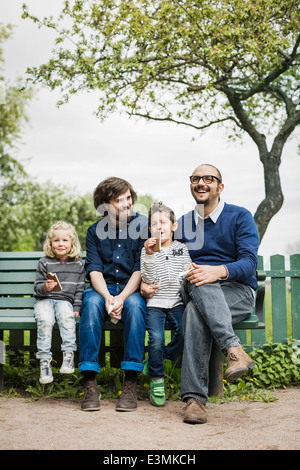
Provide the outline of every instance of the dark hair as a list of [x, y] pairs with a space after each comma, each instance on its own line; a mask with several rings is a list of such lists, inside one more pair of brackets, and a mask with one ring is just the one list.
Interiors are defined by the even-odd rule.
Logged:
[[137, 199], [137, 195], [130, 184], [126, 180], [116, 177], [108, 177], [99, 184], [94, 191], [93, 197], [94, 201], [94, 207], [97, 209], [100, 205], [104, 203], [109, 203], [113, 199], [115, 199], [122, 194], [128, 190], [130, 191], [132, 198], [133, 203], [135, 203]]
[[176, 221], [176, 219], [174, 211], [172, 209], [165, 205], [161, 202], [156, 202], [151, 205], [148, 215], [149, 225], [150, 228], [151, 224], [151, 218], [155, 213], [160, 212], [167, 212], [171, 222], [173, 225]]

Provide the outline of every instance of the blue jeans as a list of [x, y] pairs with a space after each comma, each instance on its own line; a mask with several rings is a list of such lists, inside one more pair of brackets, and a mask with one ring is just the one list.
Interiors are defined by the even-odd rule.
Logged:
[[[91, 287], [84, 291], [82, 304], [80, 312], [79, 335], [79, 372], [89, 371], [100, 372], [100, 367], [98, 358], [102, 333], [102, 328], [103, 324], [108, 317], [105, 307], [105, 302], [102, 296]], [[124, 356], [120, 366], [124, 370], [132, 370], [141, 372], [143, 368], [144, 345], [146, 328], [145, 324], [146, 314], [146, 303], [139, 292], [135, 292], [125, 300], [121, 314], [123, 326], [124, 348]], [[124, 287], [119, 285], [108, 285], [109, 292], [114, 296], [118, 295]]]
[[57, 322], [62, 340], [62, 344], [61, 347], [62, 351], [76, 351], [76, 326], [73, 308], [70, 302], [65, 300], [41, 299], [34, 302], [34, 314], [37, 324], [37, 347], [38, 351], [36, 357], [39, 359], [52, 359], [51, 347], [53, 326], [54, 326], [56, 320]]
[[[170, 309], [166, 309], [154, 307], [147, 307], [147, 319], [146, 323], [149, 337], [148, 344], [148, 349], [149, 371], [150, 376], [160, 378], [165, 376], [163, 360], [166, 359], [174, 361], [179, 353], [183, 351], [183, 341], [182, 320], [184, 308], [183, 303]], [[166, 320], [170, 322], [175, 331], [169, 344], [165, 348], [165, 324]]]
[[194, 397], [205, 404], [208, 396], [208, 368], [213, 338], [225, 355], [228, 348], [240, 345], [239, 339], [235, 334], [232, 325], [246, 318], [252, 313], [255, 303], [255, 297], [250, 287], [235, 281], [223, 281], [196, 287], [186, 281], [186, 291], [190, 300], [185, 309], [183, 318], [184, 346], [181, 376], [181, 397], [184, 402], [190, 397]]

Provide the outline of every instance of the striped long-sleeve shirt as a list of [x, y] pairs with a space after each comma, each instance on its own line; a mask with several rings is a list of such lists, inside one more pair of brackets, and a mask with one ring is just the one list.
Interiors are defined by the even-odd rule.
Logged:
[[187, 266], [191, 261], [186, 245], [175, 240], [169, 248], [162, 248], [160, 252], [157, 252], [152, 255], [147, 255], [144, 248], [142, 249], [141, 258], [141, 275], [144, 282], [151, 283], [161, 286], [155, 292], [154, 296], [152, 298], [147, 300], [147, 306], [163, 308], [170, 308], [183, 303], [180, 293], [181, 283], [181, 278], [179, 277], [179, 273], [185, 270]]
[[[85, 276], [84, 263], [81, 258], [75, 261], [69, 257], [64, 263], [60, 260], [56, 258], [44, 257], [39, 260], [36, 274], [36, 278], [34, 286], [34, 297], [37, 299], [46, 299], [44, 298], [59, 300], [68, 300], [73, 306], [74, 311], [79, 311], [82, 300], [82, 296], [85, 286]], [[52, 291], [48, 293], [45, 289], [45, 284], [47, 280], [47, 272], [51, 272], [56, 274], [62, 287], [62, 291], [56, 292]]]

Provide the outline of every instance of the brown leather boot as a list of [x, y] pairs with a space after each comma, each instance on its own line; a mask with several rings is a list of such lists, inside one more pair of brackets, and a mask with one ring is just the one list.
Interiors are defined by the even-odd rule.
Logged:
[[235, 346], [237, 347], [232, 347], [228, 349], [227, 354], [227, 369], [225, 372], [225, 377], [228, 382], [232, 382], [240, 377], [250, 369], [252, 369], [255, 365], [247, 353], [243, 350], [241, 346]]
[[96, 411], [100, 409], [100, 392], [98, 388], [96, 380], [90, 380], [84, 383], [84, 396], [81, 408], [84, 411]]
[[184, 412], [184, 416], [183, 421], [190, 424], [202, 424], [207, 422], [207, 415], [205, 409], [205, 405], [201, 402], [200, 401], [195, 399], [196, 398], [188, 398], [186, 408]]
[[136, 382], [129, 381], [125, 381], [124, 384], [122, 393], [118, 400], [116, 407], [117, 412], [118, 411], [135, 411], [137, 408], [137, 399], [136, 386]]

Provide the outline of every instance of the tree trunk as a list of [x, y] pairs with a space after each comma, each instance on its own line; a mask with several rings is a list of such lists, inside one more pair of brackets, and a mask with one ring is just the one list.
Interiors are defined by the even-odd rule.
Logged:
[[255, 221], [258, 229], [261, 242], [271, 219], [280, 209], [283, 203], [283, 196], [280, 179], [279, 168], [281, 161], [281, 157], [284, 146], [288, 138], [300, 122], [300, 110], [296, 110], [295, 107], [291, 107], [287, 114], [287, 118], [282, 127], [274, 139], [272, 147], [270, 151], [268, 150], [265, 135], [260, 133], [255, 127], [249, 116], [243, 107], [243, 105], [238, 93], [234, 90], [226, 86], [222, 85], [221, 90], [226, 94], [234, 112], [240, 123], [240, 127], [245, 130], [257, 146], [259, 153], [260, 159], [263, 165], [264, 170], [265, 192], [265, 198], [259, 205], [254, 216]]
[[254, 218], [259, 232], [260, 242], [261, 242], [270, 221], [275, 214], [279, 211], [282, 206], [284, 198], [282, 193], [279, 169], [281, 159], [274, 155], [271, 151], [259, 156], [263, 164], [264, 171], [265, 193], [265, 198], [259, 205], [255, 213]]

